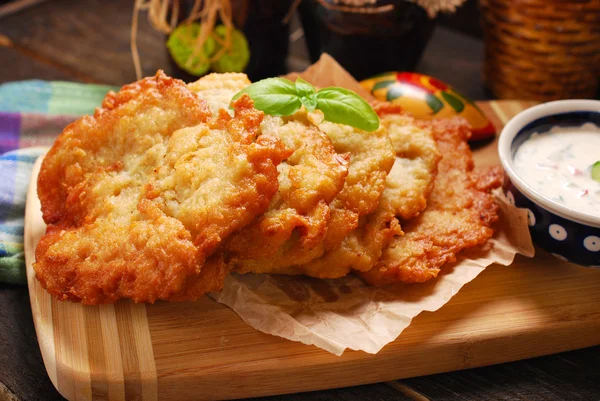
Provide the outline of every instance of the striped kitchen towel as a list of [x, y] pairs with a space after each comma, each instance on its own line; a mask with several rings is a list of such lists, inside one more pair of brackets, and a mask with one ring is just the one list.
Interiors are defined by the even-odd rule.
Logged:
[[26, 283], [23, 241], [25, 202], [32, 168], [36, 159], [43, 154], [66, 125], [82, 114], [92, 114], [95, 107], [99, 106], [105, 94], [114, 87], [63, 82], [25, 81], [0, 84], [0, 282], [15, 284]]
[[7, 152], [0, 156], [0, 282], [15, 283], [22, 283], [26, 281], [24, 265], [23, 244], [23, 238], [25, 203], [30, 174], [35, 160], [48, 149], [41, 146]]

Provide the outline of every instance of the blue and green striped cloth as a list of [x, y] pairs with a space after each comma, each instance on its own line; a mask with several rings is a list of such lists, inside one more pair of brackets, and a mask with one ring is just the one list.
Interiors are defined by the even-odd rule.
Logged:
[[79, 116], [93, 113], [95, 107], [99, 106], [105, 94], [115, 87], [65, 82], [52, 82], [34, 80], [0, 84], [0, 282], [23, 285], [26, 281], [23, 240], [25, 201], [31, 172], [35, 160], [45, 152], [65, 126]]

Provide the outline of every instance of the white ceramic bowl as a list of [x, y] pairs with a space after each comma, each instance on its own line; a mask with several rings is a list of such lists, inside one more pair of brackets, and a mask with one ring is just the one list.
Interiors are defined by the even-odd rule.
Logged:
[[[555, 202], [545, 197], [523, 181], [514, 167], [513, 157], [520, 143], [535, 131], [546, 131], [553, 126], [579, 126], [591, 122], [600, 127], [600, 101], [592, 100], [562, 100], [545, 103], [530, 108], [516, 115], [503, 129], [499, 138], [498, 150], [502, 164], [508, 178], [505, 182], [504, 191], [509, 200], [519, 207], [528, 209], [530, 231], [534, 242], [558, 257], [582, 265], [600, 267], [600, 217], [581, 212]], [[600, 150], [590, 149], [590, 151], [597, 152], [600, 160]]]

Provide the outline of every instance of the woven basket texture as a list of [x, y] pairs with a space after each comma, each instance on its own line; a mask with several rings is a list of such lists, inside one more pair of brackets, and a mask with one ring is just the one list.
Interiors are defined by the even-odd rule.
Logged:
[[597, 91], [600, 79], [600, 0], [480, 0], [482, 14], [485, 40], [484, 81], [493, 94], [499, 98], [527, 99], [543, 101], [568, 98], [593, 98]]

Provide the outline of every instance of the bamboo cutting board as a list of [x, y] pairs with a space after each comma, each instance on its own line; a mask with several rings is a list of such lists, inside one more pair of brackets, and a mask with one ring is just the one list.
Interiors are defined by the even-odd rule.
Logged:
[[[518, 258], [511, 267], [490, 266], [438, 312], [420, 314], [400, 337], [376, 355], [349, 351], [338, 357], [316, 348], [258, 332], [243, 322], [233, 311], [207, 298], [195, 302], [142, 305], [122, 300], [114, 305], [86, 306], [53, 300], [38, 284], [32, 269], [35, 248], [45, 229], [36, 192], [37, 161], [27, 200], [25, 231], [27, 271], [33, 316], [39, 343], [48, 374], [59, 392], [70, 401], [103, 400], [179, 401], [240, 398], [305, 391], [362, 384], [436, 373], [516, 360], [600, 344], [600, 272], [561, 262], [540, 250], [534, 260]], [[533, 104], [526, 102], [487, 102], [480, 105], [498, 129], [515, 113]], [[476, 156], [478, 165], [498, 164], [495, 142], [477, 149]]]

